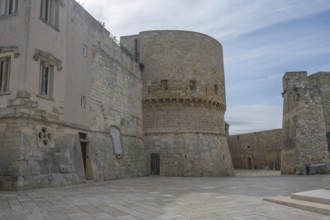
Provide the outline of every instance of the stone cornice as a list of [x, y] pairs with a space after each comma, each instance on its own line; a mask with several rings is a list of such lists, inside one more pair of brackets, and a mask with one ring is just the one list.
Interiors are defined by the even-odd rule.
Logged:
[[2, 46], [4, 47], [0, 47], [0, 53], [12, 53], [14, 54], [14, 58], [18, 58], [20, 54], [19, 55], [18, 47], [16, 46]]
[[60, 60], [54, 56], [50, 53], [42, 51], [38, 49], [36, 49], [35, 52], [34, 56], [33, 54], [33, 59], [36, 61], [45, 61], [55, 66], [58, 72], [62, 70], [62, 64], [61, 60]]
[[211, 99], [191, 98], [168, 98], [162, 97], [164, 98], [157, 98], [143, 99], [143, 106], [145, 107], [160, 106], [173, 106], [177, 105], [184, 106], [202, 106], [210, 108], [215, 108], [218, 110], [222, 111], [226, 111], [226, 107], [224, 103], [216, 101]]
[[169, 131], [156, 131], [154, 132], [144, 132], [145, 137], [146, 136], [151, 135], [158, 135], [175, 134], [201, 134], [214, 135], [227, 136], [227, 134], [225, 133], [220, 132], [206, 131], [173, 131], [175, 132]]

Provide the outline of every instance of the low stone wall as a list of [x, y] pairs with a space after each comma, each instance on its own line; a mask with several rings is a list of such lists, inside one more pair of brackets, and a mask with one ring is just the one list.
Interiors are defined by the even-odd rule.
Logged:
[[228, 143], [234, 167], [234, 168], [239, 169], [265, 169], [280, 170], [280, 154], [282, 142], [281, 139], [281, 129], [272, 130], [259, 132], [250, 133], [246, 134], [234, 135], [228, 137]]
[[324, 180], [324, 187], [325, 189], [329, 189], [330, 191], [330, 177], [326, 177]]

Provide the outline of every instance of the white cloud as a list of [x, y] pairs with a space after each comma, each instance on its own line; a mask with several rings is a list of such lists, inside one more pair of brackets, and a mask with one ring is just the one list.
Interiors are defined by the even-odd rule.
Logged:
[[277, 106], [257, 105], [239, 105], [233, 106], [228, 108], [225, 116], [225, 120], [230, 124], [230, 135], [236, 134], [247, 133], [258, 131], [275, 129], [282, 127], [282, 107]]
[[179, 0], [137, 0], [133, 1], [129, 0], [114, 0], [110, 1], [98, 0], [81, 0], [85, 8], [98, 19], [106, 23], [107, 26], [114, 35], [129, 35], [138, 33], [140, 31], [158, 29], [186, 29], [198, 31], [208, 34], [220, 39], [236, 36], [278, 23], [302, 17], [309, 16], [321, 11], [330, 10], [330, 5], [327, 0], [311, 1], [293, 0], [289, 1], [285, 0], [270, 1], [260, 0], [249, 1], [243, 0], [224, 0], [220, 1], [216, 0]]
[[325, 71], [330, 70], [328, 59], [330, 55], [330, 25], [328, 16], [319, 21], [317, 16], [328, 13], [330, 9], [329, 0], [278, 0], [274, 1], [270, 0], [176, 0], [113, 0], [109, 1], [101, 0], [80, 0], [88, 11], [99, 20], [105, 23], [109, 31], [118, 38], [122, 36], [136, 34], [141, 31], [152, 30], [176, 29], [195, 31], [207, 34], [215, 38], [223, 45], [224, 51], [227, 98], [227, 120], [232, 124], [231, 131], [236, 133], [277, 128], [281, 125], [282, 106], [280, 94], [282, 87], [282, 76], [286, 71], [305, 70], [311, 73], [321, 70]]

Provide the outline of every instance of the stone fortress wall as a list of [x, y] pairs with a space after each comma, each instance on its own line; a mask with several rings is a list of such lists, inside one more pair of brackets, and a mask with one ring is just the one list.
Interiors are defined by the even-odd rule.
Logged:
[[[232, 175], [233, 169], [224, 129], [225, 97], [222, 52], [221, 45], [215, 40], [203, 34], [182, 31], [144, 32], [139, 34], [139, 41], [133, 40], [126, 48], [114, 41], [106, 29], [75, 1], [52, 1], [53, 11], [47, 12], [53, 16], [45, 18], [44, 8], [40, 0], [17, 1], [17, 12], [0, 17], [0, 59], [10, 63], [10, 78], [7, 88], [0, 91], [0, 190], [15, 190], [82, 183], [88, 180], [98, 181], [141, 176], [152, 174], [188, 176], [204, 175], [209, 176]], [[200, 54], [209, 55], [203, 58]]]
[[[222, 47], [215, 39], [203, 34], [184, 31], [149, 31], [121, 38], [122, 45], [118, 45], [107, 30], [74, 0], [52, 0], [54, 10], [43, 13], [46, 9], [40, 0], [14, 1], [18, 4], [0, 17], [0, 63], [9, 67], [8, 76], [1, 78], [0, 95], [0, 190], [14, 190], [82, 183], [88, 180], [99, 181], [156, 174], [174, 176], [216, 176], [233, 174], [233, 165], [228, 146], [224, 118], [226, 107]], [[329, 162], [330, 124], [330, 90], [329, 73], [319, 73], [309, 76], [305, 73], [287, 73], [284, 78], [284, 103], [283, 134], [281, 167], [284, 174], [303, 173], [306, 163]], [[229, 142], [235, 165], [261, 168], [278, 163], [278, 146], [276, 142], [279, 130], [247, 135], [238, 143], [234, 136]], [[247, 157], [235, 157], [241, 153], [251, 155], [251, 163], [247, 163]], [[265, 148], [263, 139], [271, 139]], [[255, 139], [252, 135], [259, 136], [260, 140]], [[262, 154], [256, 149], [263, 149]]]
[[180, 176], [209, 176], [232, 175], [233, 169], [226, 138], [224, 118], [224, 113], [226, 108], [222, 48], [218, 41], [203, 34], [184, 31], [147, 31], [134, 36], [122, 37], [121, 41], [132, 53], [136, 55], [136, 59], [144, 65], [143, 74], [143, 120], [145, 139], [145, 145], [148, 163], [153, 164], [151, 155], [159, 155], [160, 167], [159, 171], [161, 175]]
[[[302, 174], [306, 173], [306, 165], [324, 162], [329, 162], [329, 144], [327, 141], [327, 135], [329, 135], [329, 118], [330, 107], [329, 103], [330, 97], [330, 73], [320, 72], [307, 76], [307, 72], [287, 72], [283, 78], [283, 96], [284, 100], [283, 115], [283, 147], [281, 153], [281, 170], [282, 174]], [[321, 168], [311, 170], [314, 172], [322, 172]]]
[[249, 133], [229, 136], [228, 139], [228, 143], [233, 163], [235, 169], [261, 169], [280, 170], [280, 162], [282, 143], [282, 129], [275, 129], [266, 131]]
[[265, 164], [276, 164], [279, 160], [275, 158], [280, 158], [281, 174], [307, 174], [307, 170], [306, 166], [317, 165], [309, 168], [308, 174], [329, 172], [329, 164], [330, 141], [330, 122], [329, 118], [330, 112], [330, 72], [320, 72], [309, 75], [305, 72], [286, 72], [283, 78], [283, 125], [282, 129], [229, 136], [228, 142], [233, 162], [235, 168], [272, 168]]

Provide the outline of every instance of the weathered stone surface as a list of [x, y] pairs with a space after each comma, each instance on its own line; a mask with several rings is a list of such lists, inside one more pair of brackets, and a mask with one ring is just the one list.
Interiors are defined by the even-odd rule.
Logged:
[[[160, 175], [167, 176], [217, 176], [232, 175], [234, 174], [231, 159], [226, 140], [222, 135], [199, 133], [187, 133], [170, 133], [148, 134], [145, 137], [146, 151], [152, 153], [160, 153]], [[148, 155], [148, 162], [150, 162], [150, 155]]]
[[330, 191], [330, 177], [328, 177], [324, 179], [324, 187], [325, 189], [329, 189]]
[[[144, 151], [142, 121], [142, 82], [139, 64], [132, 60], [131, 56], [111, 39], [107, 30], [75, 1], [70, 0], [59, 7], [60, 13], [58, 30], [36, 18], [40, 17], [40, 1], [33, 1], [33, 5], [28, 1], [19, 2], [17, 15], [1, 20], [0, 37], [0, 44], [9, 45], [16, 45], [21, 54], [19, 57], [14, 57], [14, 51], [6, 53], [5, 56], [11, 56], [10, 93], [0, 96], [0, 190], [14, 190], [82, 183], [89, 179], [98, 181], [147, 175], [146, 160], [146, 155]], [[52, 91], [49, 97], [40, 96], [38, 88], [41, 55], [46, 53], [45, 61], [51, 59], [56, 60], [51, 87]], [[108, 131], [111, 126], [119, 127], [123, 148], [123, 156], [119, 159], [115, 157], [113, 144]], [[18, 27], [25, 26], [19, 29], [24, 33], [19, 34], [14, 31], [8, 31], [14, 24]], [[83, 45], [86, 49], [86, 57], [81, 53]], [[30, 36], [22, 41], [21, 36]], [[61, 65], [59, 69], [57, 64]]]
[[135, 59], [143, 64], [143, 127], [145, 135], [145, 146], [149, 165], [154, 163], [150, 160], [152, 154], [159, 154], [160, 160], [160, 175], [183, 176], [210, 176], [233, 175], [233, 169], [226, 138], [224, 115], [226, 108], [222, 48], [219, 42], [208, 36], [199, 33], [182, 31], [147, 31], [136, 35], [120, 38], [123, 45], [128, 48], [131, 53], [135, 55]]
[[280, 169], [280, 162], [282, 143], [282, 129], [272, 130], [259, 132], [255, 132], [246, 134], [233, 135], [228, 137], [228, 142], [229, 148], [234, 166], [234, 168], [239, 169]]
[[[283, 80], [284, 113], [283, 114], [283, 146], [281, 154], [281, 168], [282, 174], [303, 174], [307, 172], [306, 165], [324, 162], [329, 162], [329, 158], [328, 145], [326, 137], [327, 129], [327, 123], [326, 118], [330, 109], [327, 104], [330, 98], [327, 94], [330, 86], [327, 81], [330, 79], [330, 73], [317, 73], [307, 77], [307, 72], [289, 72], [284, 75]], [[328, 172], [322, 167], [313, 169], [309, 172]]]

